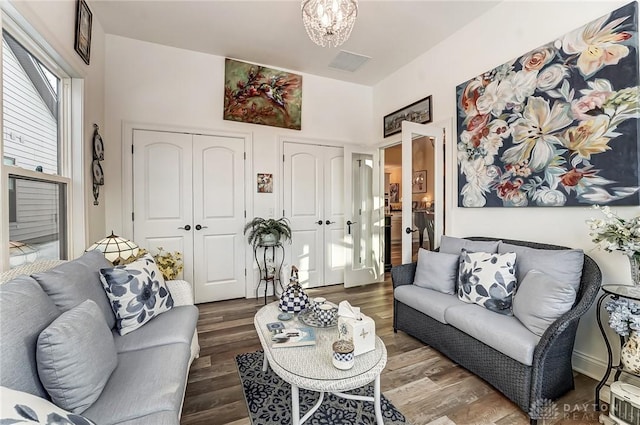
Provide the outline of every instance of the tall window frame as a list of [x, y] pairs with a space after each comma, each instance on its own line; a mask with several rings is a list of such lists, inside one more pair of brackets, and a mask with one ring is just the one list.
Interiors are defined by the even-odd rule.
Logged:
[[[82, 96], [77, 96], [77, 91], [72, 90], [72, 77], [51, 56], [59, 57], [52, 49], [46, 50], [38, 42], [3, 11], [0, 19], [2, 30], [6, 32], [53, 74], [59, 79], [58, 100], [58, 170], [57, 174], [45, 173], [8, 164], [4, 161], [0, 162], [0, 225], [2, 229], [0, 240], [0, 271], [9, 269], [9, 245], [10, 241], [9, 228], [11, 215], [9, 187], [10, 179], [51, 183], [60, 186], [60, 211], [64, 211], [64, 217], [60, 219], [60, 238], [64, 238], [64, 244], [59, 251], [60, 259], [68, 259], [72, 255], [74, 241], [71, 231], [74, 227], [73, 216], [78, 207], [73, 200], [73, 193], [82, 193], [83, 188], [77, 189], [76, 185], [83, 186], [83, 178], [74, 178], [78, 173], [78, 167], [72, 167], [72, 159], [82, 158], [82, 146], [79, 155], [72, 154], [72, 113], [81, 116], [82, 105], [72, 105], [72, 100], [82, 102]], [[2, 120], [0, 120], [0, 134], [4, 135], [4, 105], [2, 105]], [[4, 138], [0, 144], [0, 157], [4, 157]], [[4, 80], [0, 72], [0, 77], [2, 94], [4, 90]], [[0, 96], [1, 105], [3, 96]], [[84, 219], [78, 221], [84, 223]], [[32, 34], [35, 32], [30, 28]], [[0, 71], [2, 66], [0, 60]]]

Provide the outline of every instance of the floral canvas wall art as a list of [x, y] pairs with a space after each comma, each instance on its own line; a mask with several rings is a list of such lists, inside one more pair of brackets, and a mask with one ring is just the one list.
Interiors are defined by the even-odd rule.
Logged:
[[302, 76], [284, 71], [230, 59], [225, 59], [224, 119], [229, 120], [301, 130], [302, 89]]
[[633, 2], [518, 58], [471, 79], [457, 87], [458, 129], [457, 156], [459, 175], [459, 205], [466, 207], [497, 207], [605, 205], [639, 205], [640, 112], [638, 54], [638, 4]]

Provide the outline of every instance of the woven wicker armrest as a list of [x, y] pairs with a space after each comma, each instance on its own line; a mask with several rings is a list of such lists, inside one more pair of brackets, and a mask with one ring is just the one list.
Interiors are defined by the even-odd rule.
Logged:
[[398, 266], [394, 266], [391, 270], [391, 274], [393, 286], [395, 288], [402, 285], [407, 285], [413, 283], [416, 270], [417, 263], [411, 263], [409, 264], [405, 264]]
[[194, 299], [192, 286], [189, 282], [182, 280], [167, 280], [166, 283], [174, 302], [174, 306], [193, 305], [194, 303]]

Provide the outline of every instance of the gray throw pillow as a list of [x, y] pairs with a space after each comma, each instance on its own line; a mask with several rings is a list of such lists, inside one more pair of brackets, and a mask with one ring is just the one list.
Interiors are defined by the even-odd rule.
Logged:
[[121, 336], [129, 333], [140, 327], [155, 317], [173, 307], [173, 300], [162, 275], [150, 254], [146, 254], [139, 259], [129, 264], [109, 268], [101, 269], [100, 272], [102, 283], [111, 302], [112, 309], [116, 317], [116, 326]]
[[541, 337], [551, 324], [572, 308], [576, 298], [576, 291], [569, 283], [557, 281], [545, 273], [531, 269], [520, 283], [513, 301], [513, 313], [528, 330]]
[[513, 295], [516, 289], [515, 264], [517, 254], [511, 253], [502, 254], [481, 252], [469, 252], [463, 248], [460, 257], [458, 289], [458, 298], [464, 302], [477, 304], [497, 313], [508, 315], [512, 315], [511, 311]]
[[529, 271], [533, 269], [541, 271], [560, 282], [565, 282], [571, 284], [576, 291], [579, 289], [584, 259], [584, 254], [582, 250], [577, 249], [555, 250], [539, 249], [509, 244], [501, 242], [498, 247], [498, 252], [503, 253], [512, 252], [516, 253], [518, 261], [517, 260], [516, 275], [519, 283], [521, 282]]
[[471, 240], [443, 235], [441, 238], [440, 248], [440, 252], [452, 254], [460, 255], [462, 249], [465, 249], [470, 252], [481, 252], [494, 253], [498, 252], [498, 245], [500, 241], [473, 241]]
[[50, 270], [32, 275], [61, 311], [67, 311], [88, 299], [93, 300], [100, 308], [110, 329], [115, 326], [115, 317], [111, 309], [110, 304], [100, 280], [99, 269], [113, 266], [100, 251], [90, 251], [78, 258], [60, 265]]
[[74, 413], [82, 413], [97, 400], [117, 364], [117, 355], [112, 335], [98, 306], [91, 300], [87, 300], [78, 306], [62, 314], [40, 333], [37, 344], [36, 357], [40, 380], [55, 404]]
[[459, 255], [453, 254], [430, 251], [420, 248], [418, 253], [417, 266], [413, 284], [418, 286], [438, 291], [447, 294], [454, 294], [458, 267]]

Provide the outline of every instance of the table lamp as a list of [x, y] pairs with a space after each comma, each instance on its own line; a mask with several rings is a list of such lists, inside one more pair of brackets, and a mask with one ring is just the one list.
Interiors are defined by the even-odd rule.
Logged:
[[95, 250], [99, 250], [104, 254], [105, 258], [115, 265], [120, 264], [129, 258], [137, 255], [139, 251], [139, 247], [133, 242], [115, 235], [112, 230], [111, 235], [95, 243], [85, 250], [85, 252]]

